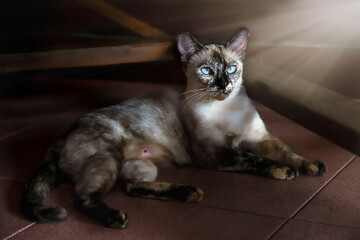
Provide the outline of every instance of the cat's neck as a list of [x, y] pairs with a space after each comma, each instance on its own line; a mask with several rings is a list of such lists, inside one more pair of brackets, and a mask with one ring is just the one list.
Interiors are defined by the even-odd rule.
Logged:
[[230, 111], [242, 111], [243, 109], [247, 109], [251, 108], [252, 104], [246, 93], [245, 89], [243, 88], [242, 88], [237, 91], [232, 92], [227, 98], [221, 101], [217, 100], [215, 100], [207, 102], [199, 102], [194, 104], [193, 109], [194, 111], [199, 113], [202, 115], [209, 115], [213, 114], [217, 112], [216, 109], [217, 109], [221, 112], [225, 109], [229, 110]]

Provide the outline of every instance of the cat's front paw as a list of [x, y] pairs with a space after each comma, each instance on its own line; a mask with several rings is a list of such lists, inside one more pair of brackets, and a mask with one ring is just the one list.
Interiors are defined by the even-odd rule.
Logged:
[[270, 177], [275, 178], [273, 179], [285, 180], [289, 180], [294, 178], [298, 176], [299, 175], [299, 171], [298, 170], [287, 166], [282, 166], [284, 167], [276, 167], [270, 170]]
[[326, 171], [326, 165], [320, 161], [316, 160], [306, 160], [304, 163], [304, 165], [301, 170], [301, 174], [302, 173], [306, 175], [315, 176], [319, 176], [323, 175]]

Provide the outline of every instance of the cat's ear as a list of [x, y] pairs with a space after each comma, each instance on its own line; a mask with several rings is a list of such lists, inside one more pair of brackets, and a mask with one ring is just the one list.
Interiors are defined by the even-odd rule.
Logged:
[[198, 51], [202, 49], [203, 47], [191, 34], [187, 32], [182, 32], [184, 33], [180, 33], [177, 37], [177, 47], [180, 53], [182, 62], [185, 64], [187, 64], [193, 55], [195, 55]]
[[228, 48], [236, 52], [241, 58], [245, 58], [245, 48], [246, 50], [248, 40], [249, 32], [248, 28], [244, 27], [240, 29], [239, 29], [235, 35], [230, 39], [226, 46]]

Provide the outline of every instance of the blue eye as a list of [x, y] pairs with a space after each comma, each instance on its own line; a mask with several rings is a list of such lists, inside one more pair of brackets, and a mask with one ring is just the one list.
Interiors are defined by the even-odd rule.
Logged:
[[202, 73], [206, 75], [209, 75], [211, 73], [211, 69], [207, 67], [202, 67], [201, 70]]
[[228, 73], [231, 74], [235, 73], [237, 69], [235, 65], [231, 65], [227, 70]]

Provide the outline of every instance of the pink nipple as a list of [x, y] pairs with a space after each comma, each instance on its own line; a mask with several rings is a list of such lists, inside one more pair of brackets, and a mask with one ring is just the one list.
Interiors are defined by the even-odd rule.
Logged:
[[149, 150], [150, 149], [144, 148], [142, 151], [141, 157], [143, 158], [147, 158], [151, 156], [151, 154]]

